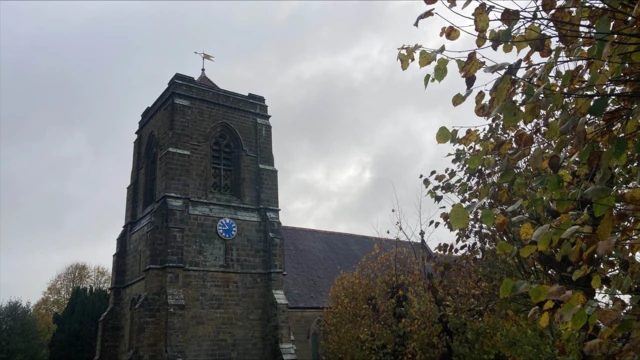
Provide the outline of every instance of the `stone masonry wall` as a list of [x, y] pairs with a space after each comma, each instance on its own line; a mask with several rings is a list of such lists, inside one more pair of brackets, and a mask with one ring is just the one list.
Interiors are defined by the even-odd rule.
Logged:
[[[114, 282], [111, 292], [110, 308], [101, 321], [96, 359], [182, 359], [186, 360], [223, 359], [282, 359], [284, 349], [286, 359], [295, 359], [290, 338], [286, 300], [282, 291], [282, 267], [284, 256], [279, 232], [277, 174], [273, 160], [270, 125], [264, 98], [250, 94], [246, 96], [197, 84], [191, 77], [176, 74], [160, 97], [143, 113], [134, 146], [131, 183], [127, 189], [126, 221], [123, 233], [118, 239], [113, 268]], [[238, 197], [215, 194], [211, 191], [210, 144], [217, 131], [223, 128], [234, 132], [241, 141], [240, 155], [241, 189]], [[144, 150], [152, 131], [158, 139], [158, 159], [155, 202], [143, 209], [145, 171]], [[233, 240], [224, 240], [217, 235], [216, 224], [223, 217], [234, 219], [239, 231]]]

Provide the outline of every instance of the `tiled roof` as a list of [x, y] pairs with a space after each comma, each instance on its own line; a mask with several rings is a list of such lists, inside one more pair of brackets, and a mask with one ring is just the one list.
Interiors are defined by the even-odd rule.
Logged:
[[[285, 294], [288, 300], [290, 308], [318, 308], [327, 306], [328, 295], [336, 277], [343, 270], [353, 270], [358, 262], [367, 254], [373, 252], [375, 243], [385, 248], [394, 245], [396, 241], [368, 236], [301, 228], [282, 226], [285, 254]], [[420, 243], [413, 243], [416, 247], [420, 247]]]
[[215, 83], [206, 76], [204, 69], [203, 68], [201, 74], [199, 77], [196, 81], [196, 82], [204, 85], [211, 86], [217, 88], [219, 88]]

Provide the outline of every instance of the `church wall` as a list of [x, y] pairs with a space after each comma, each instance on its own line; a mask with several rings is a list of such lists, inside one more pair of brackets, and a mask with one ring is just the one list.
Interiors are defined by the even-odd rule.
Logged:
[[312, 356], [311, 341], [310, 337], [311, 335], [311, 328], [315, 320], [322, 314], [322, 310], [318, 309], [289, 309], [289, 319], [291, 330], [295, 340], [297, 359], [300, 360], [314, 360]]

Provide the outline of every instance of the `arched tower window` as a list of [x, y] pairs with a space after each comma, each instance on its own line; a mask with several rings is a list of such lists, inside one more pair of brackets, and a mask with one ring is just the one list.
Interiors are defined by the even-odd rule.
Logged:
[[211, 175], [212, 177], [211, 188], [214, 193], [237, 196], [239, 196], [239, 142], [232, 135], [225, 131], [220, 131], [213, 139], [211, 146]]
[[158, 144], [157, 139], [154, 133], [151, 133], [148, 138], [145, 150], [144, 188], [143, 209], [150, 205], [155, 201], [156, 191], [157, 164], [158, 162]]

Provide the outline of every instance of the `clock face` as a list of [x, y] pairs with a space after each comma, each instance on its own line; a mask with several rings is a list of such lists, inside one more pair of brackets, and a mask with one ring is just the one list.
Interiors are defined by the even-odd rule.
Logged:
[[229, 240], [234, 238], [237, 232], [237, 228], [236, 223], [232, 220], [227, 218], [223, 218], [218, 222], [217, 227], [217, 231], [220, 236], [225, 239]]

